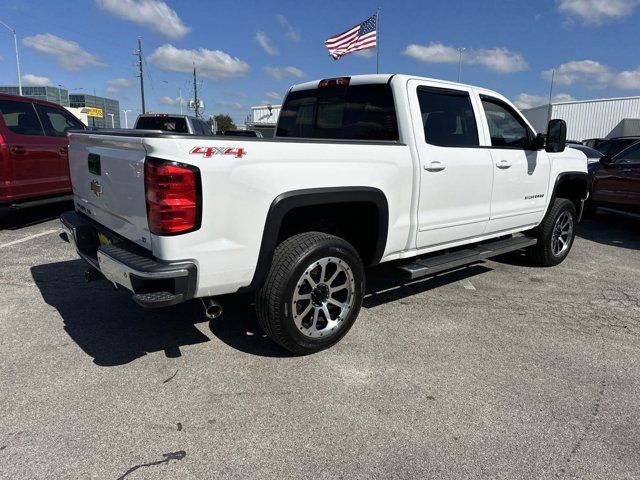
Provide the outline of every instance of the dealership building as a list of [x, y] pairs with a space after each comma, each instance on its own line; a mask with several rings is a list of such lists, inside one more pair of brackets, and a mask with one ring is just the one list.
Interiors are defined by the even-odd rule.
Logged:
[[546, 132], [548, 119], [561, 119], [567, 122], [567, 139], [580, 141], [593, 138], [610, 138], [620, 136], [635, 136], [640, 135], [640, 96], [630, 97], [599, 99], [578, 101], [558, 102], [521, 111], [538, 132]]
[[88, 126], [100, 128], [120, 128], [120, 113], [119, 101], [117, 100], [92, 95], [80, 94], [69, 94], [69, 107], [85, 109], [90, 111], [88, 119]]
[[[69, 107], [69, 93], [67, 89], [51, 86], [22, 86], [23, 96], [51, 102], [67, 107]], [[14, 95], [19, 95], [19, 87], [11, 85], [12, 86], [0, 86], [0, 93]]]

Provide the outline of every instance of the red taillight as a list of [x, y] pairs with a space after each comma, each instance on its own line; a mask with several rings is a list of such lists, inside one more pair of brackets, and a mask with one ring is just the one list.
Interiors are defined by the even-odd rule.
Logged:
[[321, 80], [318, 85], [318, 88], [333, 87], [343, 86], [345, 87], [349, 85], [350, 81], [350, 77], [340, 77], [336, 78], [325, 79]]
[[200, 225], [201, 207], [201, 197], [200, 174], [197, 167], [147, 157], [145, 161], [145, 182], [148, 223], [150, 232], [157, 235], [171, 235], [188, 232], [198, 229]]

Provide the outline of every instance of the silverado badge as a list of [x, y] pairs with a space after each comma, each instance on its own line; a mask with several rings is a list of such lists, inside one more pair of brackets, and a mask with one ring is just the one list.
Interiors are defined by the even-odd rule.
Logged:
[[99, 198], [102, 194], [102, 187], [96, 180], [92, 180], [90, 184], [90, 190]]

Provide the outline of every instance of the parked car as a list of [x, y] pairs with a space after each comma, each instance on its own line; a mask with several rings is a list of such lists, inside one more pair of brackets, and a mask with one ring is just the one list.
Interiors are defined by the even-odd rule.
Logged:
[[603, 210], [632, 215], [640, 218], [640, 141], [638, 141], [615, 156], [606, 155], [601, 158], [599, 163], [589, 166], [591, 180], [589, 208], [593, 214], [599, 208]]
[[583, 145], [582, 142], [575, 140], [567, 140], [566, 143], [566, 145], [572, 147], [575, 145]]
[[178, 133], [205, 136], [212, 136], [214, 135], [210, 126], [207, 122], [193, 116], [186, 115], [166, 114], [146, 114], [138, 116], [134, 128], [138, 130], [159, 130], [172, 133]]
[[640, 141], [640, 137], [617, 137], [605, 141], [599, 144], [596, 149], [605, 155], [614, 156], [634, 144]]
[[584, 145], [568, 144], [567, 146], [583, 153], [586, 155], [588, 163], [597, 163], [603, 155], [602, 153], [592, 148], [588, 147]]
[[228, 130], [223, 133], [224, 136], [251, 137], [258, 138], [263, 138], [263, 137], [262, 133], [257, 131], [251, 130]]
[[593, 138], [589, 139], [586, 139], [582, 141], [583, 144], [591, 148], [596, 149], [598, 145], [606, 141], [606, 139], [600, 138]]
[[315, 352], [339, 341], [356, 321], [364, 294], [365, 266], [392, 261], [407, 278], [420, 278], [524, 247], [539, 265], [552, 266], [564, 261], [570, 250], [589, 186], [584, 155], [566, 147], [566, 124], [561, 120], [550, 121], [546, 142], [506, 98], [487, 89], [407, 75], [365, 75], [308, 82], [290, 88], [283, 105], [274, 139], [216, 137], [208, 139], [141, 131], [132, 137], [105, 132], [71, 135], [70, 158], [76, 210], [62, 214], [61, 222], [80, 256], [89, 263], [88, 278], [104, 277], [130, 291], [138, 304], [156, 308], [200, 297], [210, 319], [221, 314], [219, 295], [254, 291], [258, 320], [266, 334], [286, 349], [299, 354]]
[[17, 209], [71, 199], [71, 187], [67, 154], [68, 146], [67, 131], [72, 130], [81, 130], [85, 128], [82, 122], [65, 109], [57, 104], [25, 97], [0, 94], [0, 210]]

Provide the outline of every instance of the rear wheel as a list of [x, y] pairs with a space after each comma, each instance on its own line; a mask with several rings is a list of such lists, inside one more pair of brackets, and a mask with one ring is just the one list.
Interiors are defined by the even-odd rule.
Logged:
[[538, 237], [538, 243], [531, 248], [531, 256], [536, 263], [542, 266], [555, 266], [562, 262], [568, 254], [572, 246], [575, 236], [575, 229], [577, 217], [575, 206], [571, 201], [561, 198], [556, 198], [540, 225], [532, 232]]
[[280, 244], [275, 251], [270, 271], [264, 286], [256, 293], [256, 310], [260, 325], [270, 338], [291, 352], [298, 354], [307, 354], [316, 352], [337, 343], [348, 331], [355, 321], [360, 309], [364, 292], [364, 268], [357, 252], [349, 243], [338, 237], [318, 232], [308, 232], [291, 237]]

